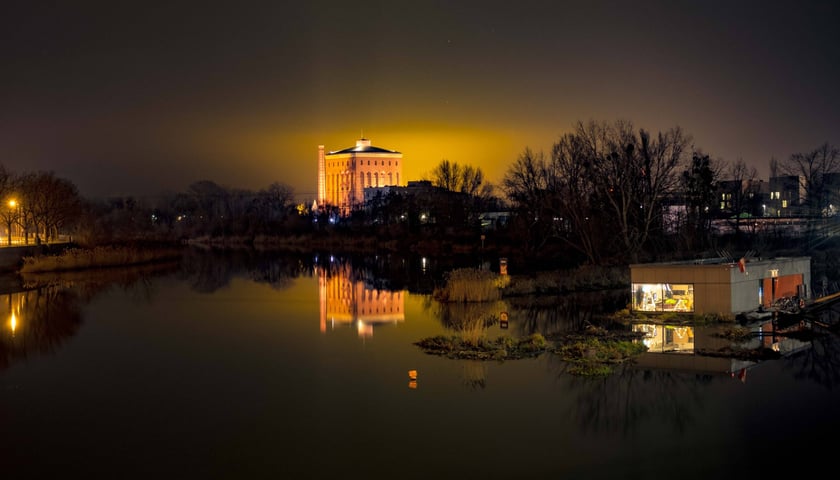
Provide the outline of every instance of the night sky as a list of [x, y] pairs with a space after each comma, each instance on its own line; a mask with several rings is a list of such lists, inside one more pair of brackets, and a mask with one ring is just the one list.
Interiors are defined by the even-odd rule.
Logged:
[[481, 168], [495, 185], [525, 147], [544, 151], [577, 121], [625, 119], [653, 132], [679, 126], [692, 135], [696, 149], [730, 162], [741, 158], [767, 177], [769, 160], [811, 150], [825, 142], [840, 146], [840, 2], [700, 1], [411, 1], [318, 1], [164, 2], [5, 1], [0, 7], [0, 163], [13, 172], [50, 171], [75, 183], [84, 197], [126, 195], [153, 197], [167, 191], [183, 191], [193, 182], [207, 179], [231, 188], [261, 189], [276, 181], [291, 185], [301, 201], [314, 198], [319, 143], [333, 151], [352, 146], [362, 134], [377, 146], [403, 152], [405, 179], [418, 180], [444, 159]]

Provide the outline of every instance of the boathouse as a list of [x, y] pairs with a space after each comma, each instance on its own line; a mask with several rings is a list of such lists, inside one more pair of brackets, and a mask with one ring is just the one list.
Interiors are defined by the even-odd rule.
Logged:
[[702, 314], [716, 313], [721, 314], [737, 314], [756, 310], [759, 306], [770, 307], [777, 298], [797, 296], [805, 302], [810, 298], [810, 257], [782, 257], [766, 259], [741, 259], [737, 261], [722, 258], [702, 259], [689, 261], [640, 264], [630, 265], [631, 288], [631, 310], [639, 312], [680, 312]]

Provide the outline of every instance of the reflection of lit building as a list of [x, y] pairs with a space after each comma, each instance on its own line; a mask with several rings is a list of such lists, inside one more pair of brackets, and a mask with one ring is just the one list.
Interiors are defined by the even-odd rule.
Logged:
[[343, 216], [364, 204], [364, 188], [402, 185], [402, 153], [378, 147], [372, 146], [370, 140], [363, 138], [356, 141], [356, 146], [337, 151], [326, 152], [323, 145], [319, 145], [318, 162], [318, 180], [317, 203], [319, 207], [331, 206], [337, 207]]
[[807, 286], [810, 282], [810, 257], [791, 257], [785, 258], [734, 261], [722, 259], [710, 259], [691, 261], [630, 265], [632, 295], [631, 306], [633, 311], [656, 312], [680, 312], [734, 314], [751, 311], [761, 306], [769, 307], [778, 298], [797, 296], [803, 300], [810, 298]]
[[648, 348], [648, 352], [656, 352], [660, 353], [669, 352], [682, 352], [693, 353], [694, 349], [694, 328], [690, 326], [661, 325], [650, 323], [632, 325], [632, 331], [637, 332], [644, 332], [644, 336], [641, 340], [644, 345]]
[[[632, 326], [632, 331], [645, 333], [639, 341], [648, 347], [648, 351], [636, 357], [633, 363], [634, 368], [679, 371], [709, 374], [723, 374], [737, 377], [744, 381], [748, 369], [760, 364], [758, 361], [736, 358], [720, 354], [716, 355], [707, 353], [730, 351], [733, 347], [733, 341], [720, 335], [718, 328], [710, 327], [679, 325], [666, 325], [654, 323], [637, 323]], [[749, 340], [736, 342], [739, 350], [746, 351], [762, 349], [769, 349], [784, 356], [810, 347], [810, 343], [787, 335], [791, 331], [808, 328], [798, 323], [785, 327], [780, 326], [778, 321], [773, 320], [751, 325]]]
[[405, 292], [381, 290], [367, 287], [364, 282], [352, 277], [352, 268], [347, 265], [331, 265], [330, 270], [318, 269], [320, 314], [320, 330], [325, 333], [328, 325], [332, 328], [342, 325], [356, 326], [360, 336], [367, 337], [372, 336], [374, 326], [384, 324], [394, 324], [405, 321], [404, 312]]

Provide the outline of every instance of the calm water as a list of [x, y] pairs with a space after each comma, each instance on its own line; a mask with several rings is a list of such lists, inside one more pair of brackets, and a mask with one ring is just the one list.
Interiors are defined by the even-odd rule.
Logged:
[[[155, 271], [29, 279], [27, 292], [4, 295], [0, 336], [0, 462], [4, 478], [300, 478], [704, 478], [791, 471], [806, 473], [830, 464], [837, 443], [832, 439], [840, 424], [836, 333], [799, 343], [766, 336], [760, 340], [787, 354], [781, 359], [756, 364], [698, 356], [690, 348], [715, 339], [701, 329], [651, 331], [651, 352], [639, 365], [624, 367], [608, 378], [574, 378], [554, 355], [504, 362], [457, 361], [424, 354], [412, 343], [428, 336], [449, 332], [461, 317], [483, 315], [482, 308], [508, 311], [511, 324], [505, 332], [496, 324], [487, 335], [555, 332], [578, 327], [593, 309], [612, 306], [610, 295], [567, 297], [547, 308], [513, 302], [453, 311], [431, 302], [428, 293], [446, 267], [426, 261], [386, 258], [347, 262], [244, 254], [238, 258], [192, 255], [181, 265]], [[418, 371], [412, 383], [408, 371]]]

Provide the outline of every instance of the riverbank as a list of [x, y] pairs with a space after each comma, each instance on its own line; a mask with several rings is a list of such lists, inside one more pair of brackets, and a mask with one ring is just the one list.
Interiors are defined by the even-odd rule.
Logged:
[[33, 273], [91, 269], [96, 268], [122, 266], [132, 266], [176, 259], [180, 257], [182, 252], [181, 248], [171, 247], [106, 246], [98, 246], [91, 248], [68, 247], [57, 253], [41, 253], [22, 257], [19, 273]]
[[24, 257], [32, 257], [40, 255], [46, 255], [57, 254], [62, 252], [72, 244], [66, 243], [49, 243], [51, 244], [31, 245], [18, 245], [4, 246], [0, 247], [0, 273], [7, 272], [13, 273], [19, 271], [23, 264]]

